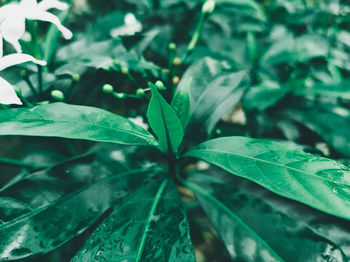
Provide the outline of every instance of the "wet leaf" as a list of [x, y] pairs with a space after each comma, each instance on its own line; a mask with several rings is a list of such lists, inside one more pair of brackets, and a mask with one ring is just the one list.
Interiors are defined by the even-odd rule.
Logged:
[[191, 242], [189, 234], [189, 227], [186, 215], [175, 187], [173, 183], [169, 180], [158, 179], [152, 181], [148, 184], [141, 187], [134, 193], [115, 206], [113, 211], [97, 228], [72, 260], [73, 261], [134, 261], [138, 262], [142, 261], [195, 261]]
[[160, 143], [161, 149], [164, 152], [168, 152], [168, 150], [176, 153], [181, 142], [183, 138], [184, 132], [180, 121], [175, 111], [165, 100], [161, 95], [153, 84], [149, 83], [152, 93], [152, 97], [148, 107], [147, 115], [149, 123], [152, 129], [158, 138]]
[[275, 193], [280, 195], [303, 203], [327, 213], [346, 219], [350, 220], [350, 170], [341, 164], [329, 159], [324, 158], [309, 154], [290, 146], [267, 140], [254, 139], [243, 137], [222, 137], [224, 138], [213, 139], [202, 143], [184, 155], [200, 158], [208, 162], [218, 166], [235, 175], [249, 179]]
[[317, 103], [313, 104], [309, 104], [302, 100], [290, 106], [291, 107], [281, 112], [283, 116], [293, 120], [307, 127], [317, 133], [336, 150], [346, 156], [350, 157], [350, 136], [348, 130], [340, 127], [347, 127], [350, 123], [350, 110], [344, 107], [325, 103], [321, 104]]
[[175, 94], [171, 102], [171, 106], [175, 111], [180, 121], [184, 131], [186, 128], [190, 113], [190, 98], [189, 89], [191, 85], [192, 80], [193, 79], [189, 78], [186, 84], [178, 89]]
[[32, 108], [27, 108], [11, 109], [1, 112], [0, 117], [0, 135], [14, 135], [37, 136], [59, 137], [75, 139], [82, 139], [103, 142], [109, 142], [132, 145], [157, 146], [157, 142], [153, 136], [146, 130], [123, 117], [98, 108], [83, 106], [71, 105], [63, 103], [53, 103], [51, 104], [43, 105]]
[[233, 73], [228, 71], [224, 64], [207, 57], [196, 62], [188, 68], [179, 84], [179, 88], [182, 88], [187, 82], [189, 78], [193, 79], [190, 89], [191, 101], [191, 115], [190, 124], [192, 129], [198, 129], [198, 127], [205, 127], [203, 131], [207, 134], [210, 134], [217, 122], [229, 112], [241, 98], [244, 90], [247, 85], [247, 75], [245, 71], [241, 71]]
[[342, 250], [331, 241], [322, 235], [317, 233], [301, 220], [290, 217], [283, 212], [260, 197], [255, 195], [247, 189], [244, 180], [231, 178], [219, 179], [212, 169], [208, 174], [198, 173], [191, 175], [191, 179], [184, 182], [195, 194], [205, 211], [208, 215], [211, 222], [223, 240], [230, 255], [234, 261], [341, 261], [348, 261]]
[[[129, 155], [135, 155], [135, 149], [124, 152], [119, 148], [109, 150], [103, 150], [70, 160], [46, 170], [28, 175], [0, 191], [0, 259], [17, 259], [37, 254], [46, 253], [56, 248], [81, 233], [94, 223], [106, 210], [143, 184], [153, 175], [159, 172], [159, 168], [152, 166], [143, 169], [143, 164], [134, 158], [130, 164]], [[138, 169], [129, 169], [132, 167], [138, 167]], [[122, 160], [116, 161], [117, 158]]]

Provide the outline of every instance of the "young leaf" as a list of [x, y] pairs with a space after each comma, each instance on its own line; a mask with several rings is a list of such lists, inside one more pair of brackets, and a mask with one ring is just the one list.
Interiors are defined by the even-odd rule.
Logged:
[[152, 129], [158, 138], [162, 152], [167, 152], [170, 150], [175, 153], [176, 153], [180, 144], [183, 138], [184, 132], [180, 121], [174, 110], [165, 100], [158, 91], [156, 87], [151, 83], [149, 83], [152, 93], [152, 97], [148, 108], [147, 115], [149, 123]]
[[148, 184], [141, 187], [133, 194], [128, 197], [115, 207], [114, 211], [104, 220], [92, 234], [85, 244], [71, 261], [133, 261], [137, 262], [158, 261], [167, 261], [171, 262], [180, 261], [195, 261], [189, 233], [189, 227], [186, 215], [175, 187], [171, 181], [159, 179], [152, 181]]
[[2, 110], [0, 114], [0, 135], [46, 136], [51, 137], [59, 137], [75, 139], [82, 139], [103, 142], [110, 142], [131, 145], [157, 146], [158, 144], [155, 138], [146, 130], [123, 117], [114, 114], [98, 108], [83, 106], [71, 105], [63, 103], [54, 103], [43, 105], [32, 108], [20, 108], [16, 109]]
[[172, 107], [175, 111], [182, 125], [184, 131], [185, 129], [189, 118], [190, 110], [190, 98], [189, 89], [191, 85], [192, 80], [190, 77], [185, 84], [185, 85], [179, 88], [178, 89], [173, 98], [171, 104]]
[[[217, 170], [212, 170], [206, 175], [201, 173], [191, 174], [191, 181], [183, 181], [194, 193], [207, 214], [211, 222], [221, 237], [233, 261], [250, 261], [253, 256], [256, 261], [322, 261], [326, 255], [330, 260], [339, 261], [348, 261], [343, 251], [330, 240], [315, 232], [302, 221], [289, 217], [281, 211], [275, 208], [259, 196], [254, 195], [246, 189], [239, 179], [220, 179], [216, 177]], [[248, 246], [253, 248], [244, 248]]]
[[298, 201], [325, 212], [342, 218], [350, 220], [350, 170], [346, 167], [334, 161], [309, 154], [290, 146], [272, 141], [254, 139], [243, 137], [224, 137], [204, 142], [184, 155], [200, 158], [208, 162], [218, 166], [235, 175], [243, 177], [253, 181], [279, 195]]
[[[159, 172], [160, 168], [150, 167], [126, 171], [124, 165], [112, 159], [115, 151], [104, 150], [97, 153], [73, 159], [43, 171], [30, 174], [13, 184], [0, 191], [0, 260], [11, 260], [49, 252], [83, 232], [97, 220], [106, 210], [129, 194], [142, 184], [147, 183], [152, 176]], [[127, 158], [127, 154], [122, 156]]]

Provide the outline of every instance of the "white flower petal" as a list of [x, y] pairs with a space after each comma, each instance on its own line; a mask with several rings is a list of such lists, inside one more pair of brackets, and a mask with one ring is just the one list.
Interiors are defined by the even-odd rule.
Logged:
[[57, 0], [44, 0], [39, 3], [38, 2], [38, 6], [41, 10], [46, 11], [46, 10], [54, 8], [60, 10], [66, 10], [68, 8], [68, 4]]
[[22, 103], [16, 94], [15, 90], [14, 89], [11, 85], [10, 83], [9, 83], [4, 79], [0, 77], [0, 103], [3, 104], [9, 105], [10, 104], [16, 104], [21, 105]]
[[17, 54], [12, 54], [1, 57], [0, 58], [0, 71], [4, 70], [5, 68], [26, 62], [28, 62], [30, 61], [40, 65], [45, 66], [46, 65], [46, 61], [38, 60], [31, 56], [26, 54], [21, 54], [15, 53]]
[[20, 12], [14, 15], [15, 14], [13, 14], [5, 19], [1, 24], [0, 27], [0, 31], [2, 35], [3, 38], [7, 41], [15, 48], [17, 52], [21, 52], [21, 47], [18, 41], [21, 38], [25, 31], [25, 18]]
[[57, 26], [58, 30], [60, 30], [66, 40], [72, 38], [72, 32], [67, 28], [63, 26], [57, 16], [54, 15], [48, 12], [47, 12], [39, 9], [34, 12], [27, 13], [26, 16], [29, 19], [35, 20], [46, 21], [54, 24]]

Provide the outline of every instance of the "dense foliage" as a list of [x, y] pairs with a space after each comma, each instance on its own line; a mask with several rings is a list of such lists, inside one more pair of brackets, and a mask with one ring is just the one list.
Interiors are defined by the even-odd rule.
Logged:
[[347, 129], [350, 122], [350, 2], [337, 0], [214, 0], [131, 0], [85, 1], [22, 0], [0, 2], [0, 96], [0, 261], [293, 261], [350, 261], [350, 134]]

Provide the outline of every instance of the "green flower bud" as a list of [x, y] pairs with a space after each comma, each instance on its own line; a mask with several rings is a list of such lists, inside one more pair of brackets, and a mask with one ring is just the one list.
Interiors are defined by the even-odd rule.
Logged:
[[21, 95], [21, 90], [18, 86], [14, 85], [13, 86], [13, 87], [17, 95]]
[[113, 93], [114, 91], [114, 89], [112, 85], [108, 84], [104, 84], [102, 88], [103, 93], [109, 94], [107, 93]]
[[62, 92], [59, 90], [52, 90], [51, 93], [51, 97], [57, 101], [64, 101], [65, 97], [63, 93], [64, 92]]
[[114, 65], [119, 66], [120, 64], [119, 60], [118, 59], [114, 59], [113, 61]]
[[72, 76], [72, 80], [76, 82], [79, 82], [80, 80], [80, 75], [78, 74], [73, 74]]
[[176, 66], [179, 65], [181, 63], [181, 59], [177, 57], [174, 58], [172, 63], [174, 63], [172, 64]]
[[206, 14], [210, 14], [214, 11], [215, 5], [215, 1], [211, 0], [206, 1], [203, 5], [202, 9], [202, 13]]
[[145, 92], [142, 88], [140, 88], [136, 90], [136, 95], [141, 96], [142, 96], [146, 93]]
[[171, 43], [170, 42], [168, 46], [169, 50], [173, 51], [176, 50], [176, 44], [172, 42]]
[[123, 66], [121, 69], [121, 72], [124, 74], [128, 74], [129, 73], [129, 69], [128, 68]]
[[123, 93], [114, 92], [113, 94], [114, 96], [115, 97], [119, 99], [127, 98], [125, 97], [127, 96]]
[[158, 80], [159, 81], [156, 81], [154, 85], [160, 90], [165, 90], [166, 89], [162, 81]]
[[25, 70], [21, 70], [20, 73], [21, 77], [26, 77], [27, 75], [27, 71]]

